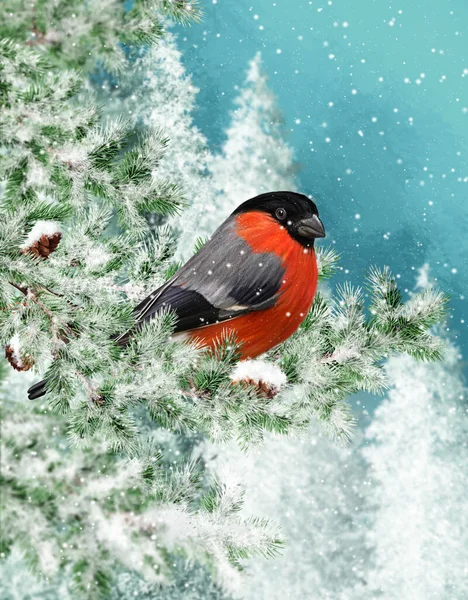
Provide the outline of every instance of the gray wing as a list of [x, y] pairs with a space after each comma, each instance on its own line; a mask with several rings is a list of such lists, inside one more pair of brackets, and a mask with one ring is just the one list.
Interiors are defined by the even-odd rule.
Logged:
[[285, 271], [280, 259], [272, 253], [254, 253], [245, 241], [236, 234], [234, 220], [229, 220], [220, 227], [205, 246], [181, 268], [177, 275], [177, 284], [185, 289], [197, 292], [218, 309], [228, 311], [236, 310], [247, 311], [260, 310], [273, 306], [276, 302]]
[[[185, 331], [205, 326], [211, 323], [225, 321], [250, 312], [265, 309], [275, 305], [278, 299], [285, 270], [279, 258], [271, 253], [254, 253], [245, 241], [236, 234], [234, 220], [228, 220], [215, 233], [209, 242], [181, 268], [173, 278], [141, 302], [135, 309], [137, 321], [141, 323], [153, 317], [161, 308], [166, 307], [176, 312], [178, 318], [175, 332]], [[132, 332], [127, 333], [119, 339], [119, 343], [126, 343]]]

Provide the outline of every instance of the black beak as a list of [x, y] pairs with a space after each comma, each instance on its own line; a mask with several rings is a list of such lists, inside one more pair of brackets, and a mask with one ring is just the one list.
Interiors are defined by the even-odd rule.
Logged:
[[297, 233], [303, 237], [312, 239], [325, 237], [325, 232], [324, 227], [321, 221], [317, 215], [313, 215], [312, 217], [302, 220], [297, 223]]

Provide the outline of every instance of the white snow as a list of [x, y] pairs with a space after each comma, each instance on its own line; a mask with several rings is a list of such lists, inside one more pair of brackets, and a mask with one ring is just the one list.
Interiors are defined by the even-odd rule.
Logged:
[[418, 273], [415, 285], [416, 290], [429, 288], [430, 284], [430, 266], [428, 263], [424, 263], [418, 270]]
[[287, 380], [286, 376], [277, 365], [271, 363], [264, 360], [254, 359], [256, 360], [248, 360], [239, 362], [231, 374], [231, 379], [234, 381], [239, 381], [249, 379], [257, 383], [264, 382], [270, 384], [279, 389], [286, 384]]
[[21, 357], [19, 336], [16, 333], [10, 341], [9, 344], [13, 352], [13, 356], [12, 357], [16, 363], [16, 364], [18, 368], [22, 368], [23, 364]]
[[27, 248], [31, 246], [35, 242], [40, 240], [43, 235], [51, 236], [62, 231], [58, 222], [52, 221], [48, 221], [40, 220], [39, 222], [38, 220], [29, 233], [22, 247]]
[[93, 269], [98, 268], [106, 263], [110, 258], [109, 253], [102, 247], [92, 247], [86, 255], [86, 264], [88, 268]]
[[431, 600], [442, 598], [463, 598], [466, 591], [466, 567], [468, 560], [466, 497], [466, 478], [468, 422], [466, 416], [466, 396], [457, 348], [447, 343], [444, 363], [419, 363], [407, 356], [391, 357], [386, 366], [390, 388], [386, 400], [380, 404], [366, 433], [368, 441], [363, 451], [370, 468], [370, 476], [373, 484], [367, 495], [367, 503], [375, 513], [367, 534], [369, 544], [374, 547], [374, 566], [366, 576], [369, 593], [388, 598], [409, 598]]

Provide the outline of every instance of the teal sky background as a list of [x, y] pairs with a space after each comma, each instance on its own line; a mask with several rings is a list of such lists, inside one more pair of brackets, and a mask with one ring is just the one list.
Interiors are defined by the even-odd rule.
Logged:
[[188, 29], [178, 27], [179, 41], [186, 65], [200, 91], [195, 119], [214, 151], [222, 144], [234, 99], [243, 80], [248, 61], [260, 50], [284, 120], [285, 135], [294, 149], [300, 167], [299, 178], [303, 192], [315, 195], [328, 232], [327, 242], [335, 244], [342, 257], [343, 272], [336, 280], [347, 279], [359, 285], [369, 264], [389, 265], [399, 277], [402, 288], [413, 289], [417, 269], [428, 261], [439, 286], [451, 296], [450, 334], [458, 341], [465, 358], [468, 348], [468, 160], [468, 2], [462, 0], [353, 1], [239, 0], [203, 1], [204, 21]]

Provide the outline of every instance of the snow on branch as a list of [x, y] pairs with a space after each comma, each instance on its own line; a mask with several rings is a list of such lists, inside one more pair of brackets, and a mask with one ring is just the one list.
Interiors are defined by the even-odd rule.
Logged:
[[13, 542], [23, 550], [30, 565], [45, 576], [53, 578], [66, 563], [72, 565], [74, 593], [89, 598], [105, 593], [116, 565], [141, 574], [147, 581], [164, 582], [173, 554], [183, 547], [188, 557], [198, 560], [204, 555], [217, 570], [216, 579], [236, 586], [239, 579], [237, 557], [259, 553], [274, 554], [280, 546], [277, 529], [269, 522], [242, 518], [238, 511], [243, 495], [242, 486], [226, 471], [214, 477], [205, 472], [199, 460], [182, 460], [176, 464], [168, 461], [168, 453], [177, 450], [177, 439], [172, 437], [169, 444], [155, 435], [143, 436], [130, 457], [110, 453], [102, 438], [81, 449], [67, 450], [67, 418], [11, 397], [18, 384], [14, 378], [2, 391], [3, 409], [2, 456], [3, 494], [1, 543], [4, 548], [10, 547]]
[[[201, 425], [208, 436], [216, 440], [226, 440], [234, 436], [247, 444], [261, 440], [265, 431], [284, 433], [306, 428], [312, 418], [317, 418], [330, 436], [337, 438], [347, 438], [352, 434], [353, 421], [346, 397], [361, 390], [380, 392], [386, 386], [382, 363], [391, 353], [404, 352], [425, 360], [437, 360], [441, 356], [442, 346], [440, 340], [429, 333], [428, 328], [443, 317], [446, 298], [441, 294], [415, 294], [408, 302], [404, 302], [393, 278], [388, 270], [379, 271], [374, 269], [369, 275], [371, 316], [367, 315], [362, 291], [345, 284], [330, 301], [318, 294], [309, 314], [297, 333], [269, 354], [269, 360], [281, 367], [289, 384], [273, 399], [266, 397], [254, 384], [263, 377], [267, 379], [271, 366], [259, 366], [260, 372], [252, 378], [248, 366], [237, 366], [230, 378], [239, 379], [239, 372], [245, 377], [244, 385], [230, 383], [227, 370], [223, 363], [226, 349], [221, 345], [216, 356], [219, 362], [215, 362], [212, 356], [203, 356], [197, 367], [197, 375], [192, 377], [191, 398], [195, 400]], [[416, 304], [420, 307], [417, 312], [411, 308]], [[227, 360], [235, 360], [231, 353]]]
[[[36, 4], [21, 0], [5, 0], [0, 3], [0, 18], [2, 38], [12, 38], [34, 49], [33, 57], [40, 53], [48, 54], [54, 66], [91, 71], [99, 64], [112, 73], [121, 73], [128, 65], [128, 57], [124, 51], [123, 44], [132, 45], [155, 45], [164, 33], [163, 20], [169, 18], [174, 21], [186, 24], [199, 21], [201, 14], [197, 0], [140, 0], [127, 7], [119, 0], [104, 0], [100, 2], [88, 2], [84, 0], [75, 0], [72, 4], [65, 0], [41, 3], [41, 11], [38, 17]], [[34, 62], [30, 62], [30, 67], [34, 68]]]
[[42, 236], [52, 236], [58, 233], [61, 233], [60, 225], [56, 222], [52, 221], [37, 221], [33, 227], [28, 234], [21, 248], [26, 248], [30, 247], [33, 243], [38, 242]]

